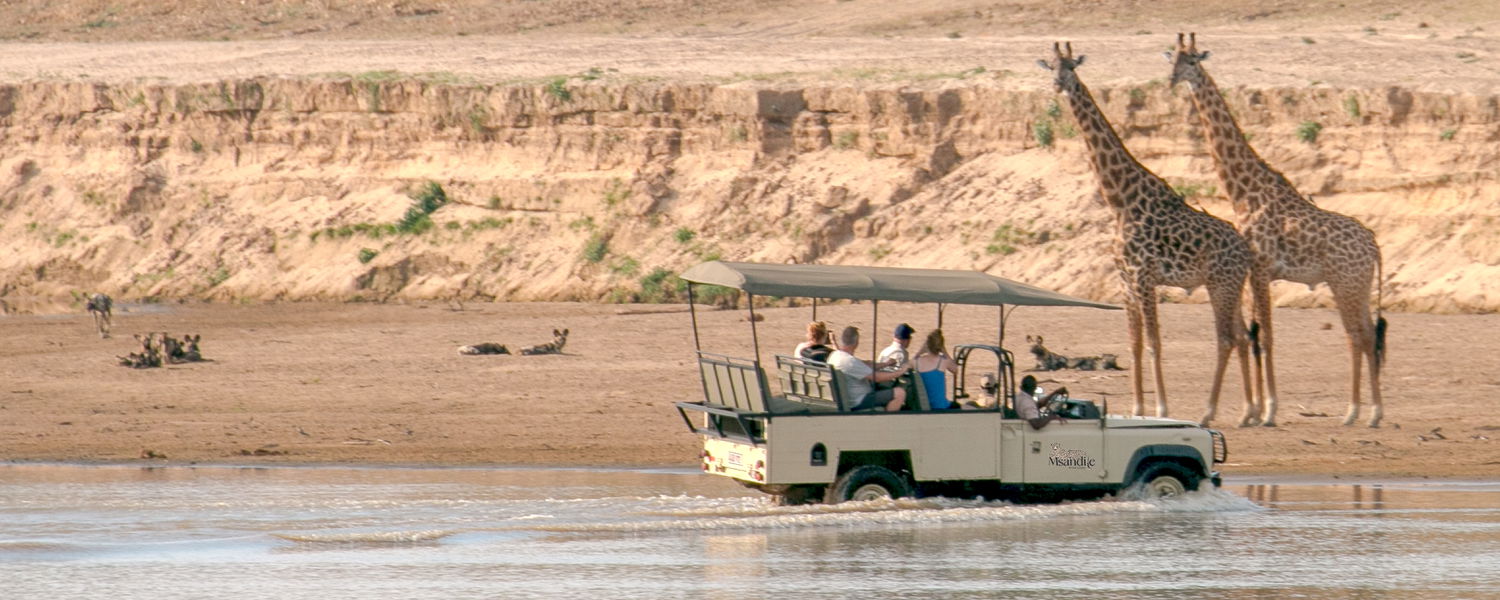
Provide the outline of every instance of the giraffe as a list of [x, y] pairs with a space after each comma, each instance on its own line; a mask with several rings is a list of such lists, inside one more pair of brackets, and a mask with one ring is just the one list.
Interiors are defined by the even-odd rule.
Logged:
[[[1185, 42], [1179, 33], [1176, 51], [1166, 54], [1174, 66], [1170, 83], [1187, 82], [1216, 166], [1218, 176], [1233, 205], [1240, 231], [1246, 237], [1254, 257], [1250, 277], [1253, 312], [1251, 331], [1264, 353], [1264, 373], [1256, 354], [1256, 380], [1261, 383], [1258, 396], [1264, 408], [1261, 424], [1274, 427], [1277, 406], [1271, 311], [1270, 282], [1279, 278], [1312, 286], [1326, 281], [1332, 293], [1348, 339], [1352, 365], [1352, 395], [1343, 425], [1352, 425], [1360, 413], [1361, 358], [1368, 360], [1372, 411], [1369, 427], [1378, 427], [1383, 414], [1379, 377], [1384, 358], [1386, 321], [1380, 314], [1379, 283], [1383, 269], [1380, 250], [1372, 231], [1352, 217], [1321, 209], [1299, 193], [1289, 181], [1257, 155], [1238, 126], [1218, 88], [1201, 64], [1210, 53], [1197, 51], [1195, 33]], [[1376, 285], [1377, 302], [1373, 316], [1369, 307], [1372, 282]]]
[[1241, 295], [1252, 257], [1244, 240], [1229, 223], [1189, 206], [1167, 183], [1139, 163], [1128, 151], [1074, 71], [1086, 57], [1073, 58], [1070, 42], [1065, 49], [1054, 43], [1055, 65], [1039, 60], [1040, 66], [1055, 73], [1056, 90], [1065, 94], [1085, 140], [1100, 196], [1115, 215], [1117, 237], [1114, 241], [1114, 262], [1121, 277], [1126, 299], [1128, 330], [1131, 339], [1133, 414], [1140, 417], [1144, 410], [1142, 339], [1149, 339], [1156, 387], [1156, 415], [1167, 416], [1167, 400], [1161, 358], [1157, 287], [1179, 287], [1190, 290], [1202, 285], [1207, 287], [1214, 315], [1218, 351], [1215, 373], [1206, 411], [1199, 423], [1206, 426], [1215, 415], [1224, 374], [1231, 351], [1238, 350], [1245, 400], [1241, 426], [1248, 424], [1260, 410], [1253, 402], [1249, 364], [1249, 343], [1240, 312]]

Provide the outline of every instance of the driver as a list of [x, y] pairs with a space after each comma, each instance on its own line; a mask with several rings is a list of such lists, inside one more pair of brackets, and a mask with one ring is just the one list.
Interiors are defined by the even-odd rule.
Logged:
[[1034, 430], [1040, 430], [1052, 421], [1067, 422], [1061, 416], [1050, 412], [1044, 413], [1040, 407], [1044, 407], [1057, 397], [1067, 397], [1067, 390], [1064, 386], [1046, 395], [1040, 402], [1035, 396], [1037, 388], [1037, 381], [1033, 376], [1027, 375], [1021, 381], [1014, 398], [1014, 407], [1018, 416], [1028, 422]]

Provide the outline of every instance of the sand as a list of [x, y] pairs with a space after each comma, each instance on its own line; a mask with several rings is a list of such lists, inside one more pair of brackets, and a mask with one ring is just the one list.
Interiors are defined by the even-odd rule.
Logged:
[[[689, 315], [678, 305], [629, 306], [553, 303], [376, 305], [299, 303], [236, 306], [215, 304], [127, 305], [117, 314], [111, 339], [99, 339], [87, 314], [4, 317], [0, 351], [6, 373], [0, 392], [0, 445], [6, 460], [167, 463], [421, 465], [692, 466], [698, 444], [673, 405], [700, 398]], [[1349, 388], [1345, 342], [1331, 309], [1281, 309], [1279, 428], [1237, 428], [1242, 387], [1233, 368], [1214, 425], [1226, 432], [1231, 453], [1225, 474], [1475, 478], [1491, 476], [1500, 466], [1500, 417], [1487, 409], [1500, 386], [1500, 375], [1475, 367], [1500, 351], [1500, 315], [1390, 314], [1390, 361], [1384, 375], [1386, 419], [1380, 428], [1341, 425]], [[1006, 339], [1024, 370], [1034, 366], [1021, 338], [1043, 334], [1052, 350], [1068, 355], [1114, 353], [1127, 357], [1122, 311], [1025, 308], [1012, 312]], [[1196, 420], [1203, 413], [1212, 366], [1210, 314], [1204, 305], [1163, 304], [1171, 416]], [[130, 332], [199, 333], [206, 362], [139, 370], [116, 366], [116, 357], [136, 349]], [[1111, 413], [1129, 412], [1127, 371], [1035, 373], [1047, 388], [1065, 384], [1074, 395], [1106, 402]], [[704, 350], [742, 356], [753, 354], [745, 311], [708, 309], [699, 313]], [[762, 357], [788, 350], [798, 341], [809, 307], [758, 309]], [[949, 343], [994, 341], [994, 309], [954, 306], [944, 314]], [[553, 327], [572, 331], [562, 356], [460, 356], [457, 346], [492, 340], [514, 348], [548, 341]], [[935, 313], [929, 306], [881, 303], [881, 329], [906, 319], [922, 333], [934, 325]], [[870, 305], [824, 306], [819, 318], [870, 329]]]

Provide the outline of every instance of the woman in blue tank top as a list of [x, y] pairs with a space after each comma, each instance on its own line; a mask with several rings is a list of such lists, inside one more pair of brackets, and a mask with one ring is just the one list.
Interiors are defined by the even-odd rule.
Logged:
[[958, 374], [958, 365], [946, 354], [944, 336], [940, 329], [935, 329], [929, 333], [924, 344], [915, 359], [915, 369], [924, 388], [930, 407], [935, 410], [956, 409], [960, 407], [949, 400], [946, 394], [947, 387], [946, 380], [946, 373]]

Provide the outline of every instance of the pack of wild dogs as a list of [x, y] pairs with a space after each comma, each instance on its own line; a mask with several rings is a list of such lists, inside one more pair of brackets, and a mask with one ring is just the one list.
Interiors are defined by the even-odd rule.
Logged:
[[1097, 356], [1067, 357], [1048, 350], [1043, 344], [1043, 337], [1039, 335], [1035, 336], [1027, 335], [1026, 340], [1030, 345], [1030, 351], [1036, 359], [1035, 371], [1050, 371], [1067, 369], [1088, 371], [1103, 370], [1124, 370], [1118, 364], [1116, 354], [1104, 354]]
[[[181, 339], [173, 337], [164, 332], [150, 332], [144, 335], [137, 334], [133, 336], [141, 345], [141, 350], [117, 357], [119, 365], [136, 369], [161, 367], [165, 364], [178, 364], [204, 361], [200, 347], [201, 335], [184, 335]], [[109, 339], [112, 322], [113, 299], [102, 292], [85, 295], [85, 308], [93, 316], [97, 332], [102, 339]]]
[[144, 335], [134, 334], [135, 339], [141, 343], [141, 351], [117, 357], [120, 365], [133, 368], [149, 368], [160, 367], [166, 364], [178, 364], [204, 361], [199, 344], [202, 335], [186, 335], [181, 339], [172, 337], [163, 332], [151, 332]]
[[[553, 339], [549, 342], [521, 348], [517, 353], [521, 355], [534, 355], [561, 354], [569, 335], [569, 329], [553, 329]], [[492, 342], [487, 342], [478, 344], [461, 346], [457, 350], [460, 355], [508, 355], [512, 353], [506, 345]]]

